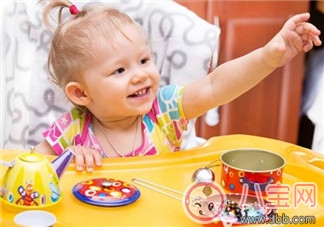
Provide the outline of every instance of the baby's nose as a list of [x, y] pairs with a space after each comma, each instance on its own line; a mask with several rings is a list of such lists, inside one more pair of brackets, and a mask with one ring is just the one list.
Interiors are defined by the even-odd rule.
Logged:
[[139, 82], [145, 81], [148, 77], [148, 75], [145, 71], [138, 69], [139, 70], [135, 70], [133, 75], [132, 77], [132, 81], [136, 83]]

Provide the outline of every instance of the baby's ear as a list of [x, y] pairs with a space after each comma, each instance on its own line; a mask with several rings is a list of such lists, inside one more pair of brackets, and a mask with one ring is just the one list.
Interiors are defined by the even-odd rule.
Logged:
[[88, 97], [83, 87], [80, 83], [76, 82], [70, 82], [66, 85], [65, 90], [66, 95], [70, 101], [76, 105], [83, 106], [85, 106], [89, 104], [90, 102], [90, 97]]

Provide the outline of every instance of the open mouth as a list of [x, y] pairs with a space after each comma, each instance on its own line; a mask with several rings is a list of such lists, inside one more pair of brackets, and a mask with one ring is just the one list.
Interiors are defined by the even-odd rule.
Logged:
[[133, 94], [128, 96], [129, 97], [141, 97], [147, 94], [149, 89], [150, 88], [146, 88], [142, 89], [138, 91]]

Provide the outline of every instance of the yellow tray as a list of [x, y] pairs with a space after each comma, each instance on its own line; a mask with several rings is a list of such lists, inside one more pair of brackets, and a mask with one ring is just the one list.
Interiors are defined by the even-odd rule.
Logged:
[[[242, 135], [232, 135], [211, 138], [204, 144], [194, 149], [175, 153], [141, 157], [105, 159], [102, 167], [91, 173], [81, 172], [76, 172], [74, 163], [71, 164], [61, 178], [60, 185], [64, 196], [61, 202], [50, 211], [55, 214], [58, 221], [56, 227], [62, 226], [66, 227], [81, 226], [116, 226], [123, 227], [152, 226], [156, 227], [203, 226], [188, 218], [182, 206], [182, 202], [142, 186], [134, 184], [141, 192], [140, 198], [132, 204], [119, 207], [102, 207], [85, 204], [74, 197], [72, 193], [73, 186], [83, 180], [102, 177], [119, 179], [131, 183], [133, 178], [141, 178], [172, 189], [184, 192], [191, 183], [192, 175], [196, 169], [206, 166], [212, 161], [219, 160], [221, 153], [227, 150], [238, 148], [256, 148], [269, 150], [280, 154], [286, 159], [287, 163], [284, 169], [283, 183], [291, 186], [299, 182], [309, 182], [317, 185], [318, 194], [316, 200], [316, 207], [311, 209], [305, 204], [292, 209], [279, 209], [279, 214], [284, 214], [289, 217], [303, 217], [307, 215], [313, 215], [316, 219], [316, 226], [324, 226], [324, 157], [310, 150], [285, 142], [261, 137]], [[13, 221], [19, 210], [9, 210], [1, 207], [1, 215], [0, 226], [16, 226]], [[19, 151], [3, 150], [0, 158], [7, 161], [13, 160]], [[216, 176], [216, 182], [220, 185], [220, 165], [212, 168]], [[7, 167], [0, 166], [1, 179], [5, 173]], [[221, 223], [214, 223], [207, 226], [222, 226]], [[48, 155], [49, 160], [55, 158]], [[243, 226], [258, 226], [255, 224]]]

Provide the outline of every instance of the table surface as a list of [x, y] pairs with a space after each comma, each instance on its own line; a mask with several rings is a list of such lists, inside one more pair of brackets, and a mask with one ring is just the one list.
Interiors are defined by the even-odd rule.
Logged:
[[[57, 220], [56, 227], [62, 226], [66, 227], [81, 226], [154, 226], [173, 227], [184, 226], [189, 227], [202, 225], [190, 219], [186, 214], [180, 201], [145, 187], [132, 183], [132, 178], [140, 178], [179, 191], [184, 192], [192, 182], [192, 175], [197, 168], [204, 167], [214, 161], [220, 159], [220, 155], [225, 151], [238, 148], [255, 148], [268, 150], [282, 155], [286, 160], [282, 183], [292, 186], [299, 182], [309, 182], [317, 184], [317, 192], [316, 207], [311, 209], [306, 203], [294, 208], [286, 209], [279, 209], [279, 214], [284, 214], [289, 217], [311, 215], [316, 216], [316, 225], [323, 226], [324, 222], [324, 157], [308, 149], [288, 143], [276, 140], [260, 137], [244, 135], [231, 135], [212, 138], [202, 145], [196, 148], [175, 153], [152, 156], [124, 158], [104, 159], [102, 168], [96, 168], [94, 172], [77, 172], [72, 162], [60, 179], [60, 186], [63, 192], [63, 200], [53, 207], [50, 211], [56, 215]], [[134, 184], [141, 192], [140, 198], [132, 204], [118, 207], [102, 207], [86, 204], [76, 199], [72, 193], [73, 186], [81, 181], [98, 177], [113, 178]], [[16, 226], [13, 220], [18, 211], [14, 211], [1, 207], [0, 226]], [[1, 159], [8, 161], [13, 160], [19, 151], [10, 150], [1, 150]], [[212, 168], [216, 176], [216, 183], [221, 184], [221, 167], [217, 166]], [[0, 177], [4, 177], [7, 167], [0, 166]], [[222, 226], [221, 223], [212, 223], [207, 226]], [[53, 156], [47, 156], [52, 161]]]

